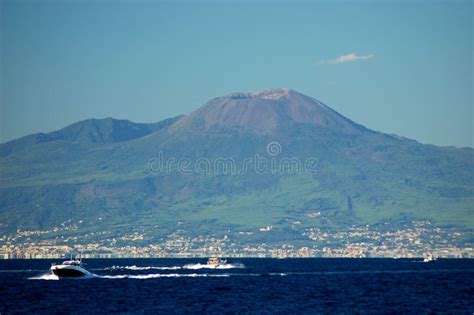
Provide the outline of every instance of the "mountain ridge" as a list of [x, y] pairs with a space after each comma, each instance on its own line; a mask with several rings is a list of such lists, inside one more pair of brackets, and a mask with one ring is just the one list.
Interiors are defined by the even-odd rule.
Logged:
[[[132, 230], [134, 226], [147, 227], [149, 235], [161, 236], [174, 231], [180, 223], [186, 225], [189, 233], [210, 233], [214, 231], [251, 231], [258, 227], [271, 225], [283, 231], [293, 231], [290, 222], [299, 221], [302, 229], [311, 227], [344, 229], [353, 224], [379, 224], [412, 220], [428, 220], [434, 224], [473, 228], [474, 180], [474, 150], [424, 145], [415, 141], [370, 130], [339, 114], [315, 99], [290, 90], [276, 89], [263, 92], [235, 93], [212, 99], [191, 114], [162, 121], [156, 129], [143, 135], [133, 131], [121, 138], [109, 132], [113, 129], [76, 128], [76, 134], [50, 141], [36, 142], [21, 142], [0, 144], [0, 232], [5, 233], [19, 229], [49, 229], [67, 222], [81, 222], [83, 231], [99, 230], [114, 233]], [[257, 155], [275, 163], [291, 158], [302, 163], [314, 157], [319, 162], [315, 173], [295, 172], [291, 173], [277, 172], [257, 173], [255, 164], [249, 164], [246, 172], [228, 174], [219, 169], [213, 169], [208, 174], [195, 171], [199, 161], [209, 161], [211, 168], [218, 160], [231, 161], [238, 171], [246, 159], [255, 159]], [[158, 161], [160, 156], [172, 166], [159, 172], [150, 171], [150, 161]], [[190, 173], [179, 171], [179, 160], [191, 164]], [[97, 130], [104, 131], [104, 137], [90, 138]], [[268, 151], [269, 144], [276, 145], [277, 152]], [[81, 131], [89, 130], [83, 138]]]
[[[370, 129], [351, 120], [315, 98], [308, 96], [289, 88], [270, 88], [249, 92], [234, 92], [213, 98], [187, 115], [179, 115], [161, 120], [154, 123], [143, 123], [135, 122], [125, 119], [119, 119], [111, 117], [101, 118], [89, 118], [68, 125], [55, 131], [47, 132], [39, 132], [26, 135], [0, 143], [0, 148], [3, 146], [10, 146], [14, 143], [22, 142], [29, 145], [48, 141], [61, 140], [76, 141], [62, 135], [63, 131], [74, 128], [74, 126], [81, 125], [92, 122], [107, 122], [128, 123], [133, 126], [142, 127], [148, 132], [134, 137], [132, 136], [127, 139], [123, 139], [108, 142], [117, 142], [133, 139], [150, 134], [157, 130], [162, 129], [162, 127], [169, 127], [180, 120], [184, 118], [184, 120], [207, 105], [211, 105], [216, 100], [233, 98], [238, 99], [255, 98], [270, 99], [277, 100], [289, 94], [296, 94], [312, 100], [318, 104], [353, 124], [366, 130], [371, 132], [383, 134], [400, 140], [414, 141], [423, 145], [430, 145], [435, 147], [474, 150], [474, 148], [467, 146], [460, 147], [453, 145], [440, 145], [429, 143], [422, 143], [415, 139], [396, 134], [390, 134], [383, 131]], [[265, 95], [277, 95], [276, 99]], [[98, 141], [101, 142], [107, 142], [109, 141]]]
[[307, 124], [316, 127], [331, 129], [333, 131], [349, 133], [355, 133], [368, 130], [364, 127], [350, 120], [319, 101], [287, 88], [276, 88], [247, 93], [236, 92], [212, 99], [182, 119], [173, 126], [171, 130], [191, 129], [197, 132], [206, 132], [223, 128], [268, 135], [280, 128], [291, 128], [290, 124]]
[[165, 119], [155, 123], [136, 123], [129, 120], [121, 119], [117, 119], [110, 117], [101, 119], [91, 118], [73, 123], [58, 130], [46, 133], [41, 132], [28, 135], [15, 139], [0, 144], [0, 154], [5, 154], [17, 147], [37, 144], [46, 142], [55, 141], [85, 142], [94, 143], [112, 143], [130, 140], [145, 136], [172, 124], [177, 120], [184, 116], [182, 115]]

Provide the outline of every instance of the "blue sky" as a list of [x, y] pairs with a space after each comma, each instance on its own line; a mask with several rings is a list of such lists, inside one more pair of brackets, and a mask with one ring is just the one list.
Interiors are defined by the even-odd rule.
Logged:
[[473, 9], [472, 1], [317, 1], [310, 2], [280, 1], [112, 1], [55, 1], [1, 0], [1, 66], [0, 143], [31, 133], [52, 131], [82, 119], [112, 117], [141, 122], [154, 122], [176, 115], [189, 113], [213, 97], [237, 91], [246, 92], [272, 87], [288, 87], [317, 98], [349, 118], [372, 129], [395, 134], [438, 145], [473, 146], [473, 117], [472, 65]]

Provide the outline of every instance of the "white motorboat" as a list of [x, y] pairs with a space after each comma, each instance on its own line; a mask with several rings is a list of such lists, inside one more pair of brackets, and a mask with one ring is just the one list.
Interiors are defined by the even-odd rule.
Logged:
[[426, 253], [424, 257], [423, 262], [431, 262], [435, 260], [436, 260], [436, 258], [433, 254], [429, 253]]
[[208, 259], [207, 264], [207, 265], [217, 267], [219, 266], [227, 263], [227, 260], [216, 257], [212, 257]]
[[80, 260], [74, 259], [70, 258], [72, 259], [61, 262], [60, 264], [53, 263], [50, 269], [52, 273], [60, 278], [69, 278], [89, 276], [92, 274], [84, 268], [84, 264], [82, 262], [82, 256]]

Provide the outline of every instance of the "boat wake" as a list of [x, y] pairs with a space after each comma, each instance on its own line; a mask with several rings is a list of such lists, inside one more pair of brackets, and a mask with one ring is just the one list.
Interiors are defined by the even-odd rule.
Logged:
[[134, 271], [155, 270], [178, 270], [185, 269], [189, 270], [210, 269], [241, 269], [246, 267], [240, 263], [229, 264], [229, 263], [217, 265], [213, 265], [197, 263], [198, 264], [187, 264], [183, 266], [138, 266], [134, 265], [128, 266], [118, 266], [114, 265], [114, 266], [101, 269], [93, 269], [96, 270], [113, 270], [111, 271], [120, 270], [130, 270]]
[[172, 266], [168, 267], [164, 266], [163, 267], [157, 266], [139, 266], [133, 265], [131, 266], [114, 266], [102, 269], [103, 270], [133, 270], [137, 271], [146, 270], [178, 270], [183, 268], [180, 266]]
[[238, 268], [241, 269], [246, 267], [244, 265], [239, 263], [231, 264], [225, 263], [227, 264], [220, 264], [216, 266], [217, 265], [202, 264], [199, 263], [195, 264], [188, 264], [183, 266], [183, 269], [195, 270], [204, 269], [234, 269]]
[[[60, 278], [56, 275], [49, 272], [47, 273], [46, 273], [31, 277], [27, 278], [29, 280], [60, 280]], [[69, 280], [90, 279], [94, 278], [98, 275], [92, 274], [88, 275], [87, 275], [80, 277], [72, 277], [68, 278]]]
[[177, 274], [179, 273], [163, 274], [158, 273], [156, 274], [134, 275], [130, 275], [126, 274], [122, 275], [107, 275], [97, 276], [96, 274], [96, 277], [106, 279], [143, 279], [166, 278], [172, 278], [189, 277], [193, 278], [198, 277], [228, 277], [231, 275], [227, 274], [195, 274], [197, 273], [189, 274]]
[[55, 275], [50, 272], [27, 278], [30, 280], [59, 280], [59, 277]]

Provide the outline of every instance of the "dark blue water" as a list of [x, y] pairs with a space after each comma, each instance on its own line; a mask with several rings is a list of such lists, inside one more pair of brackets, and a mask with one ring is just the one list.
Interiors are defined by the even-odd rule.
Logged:
[[220, 269], [204, 268], [205, 260], [193, 259], [88, 259], [86, 268], [97, 276], [88, 279], [74, 280], [55, 280], [51, 275], [45, 274], [53, 260], [10, 260], [0, 261], [0, 314], [29, 312], [38, 313], [101, 313], [108, 312], [131, 313], [202, 313], [284, 313], [357, 312], [361, 313], [414, 312], [455, 312], [472, 314], [474, 310], [474, 260], [439, 260], [429, 263], [423, 263], [419, 260], [363, 259], [229, 259], [229, 264]]

